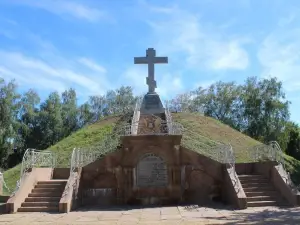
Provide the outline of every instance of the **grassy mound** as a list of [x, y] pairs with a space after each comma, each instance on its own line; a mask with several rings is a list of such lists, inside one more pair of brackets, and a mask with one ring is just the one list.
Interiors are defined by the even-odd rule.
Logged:
[[[70, 160], [73, 148], [77, 147], [88, 148], [93, 147], [97, 143], [101, 142], [106, 135], [112, 130], [120, 118], [115, 116], [105, 118], [98, 122], [87, 126], [69, 136], [48, 149], [46, 150], [52, 150], [56, 154], [57, 162], [57, 167], [70, 167]], [[15, 188], [16, 183], [20, 176], [21, 164], [4, 172], [4, 178], [9, 189], [12, 190]]]
[[[247, 149], [260, 143], [249, 137], [214, 119], [193, 113], [173, 113], [173, 120], [182, 124], [184, 128], [182, 144], [197, 152], [210, 156], [212, 147], [213, 148], [219, 143], [231, 144], [235, 153], [237, 163], [238, 162], [245, 162], [249, 161], [249, 157]], [[71, 154], [74, 147], [78, 147], [87, 148], [94, 147], [106, 137], [107, 133], [118, 131], [129, 119], [130, 115], [121, 116], [113, 116], [107, 117], [96, 123], [89, 125], [74, 133], [48, 149], [54, 151], [57, 157], [57, 167], [69, 167]], [[8, 187], [12, 190], [15, 186], [17, 180], [19, 179], [21, 166], [19, 165], [8, 170], [3, 174]], [[291, 172], [293, 180], [300, 184], [300, 162], [291, 157], [286, 156], [286, 167]]]

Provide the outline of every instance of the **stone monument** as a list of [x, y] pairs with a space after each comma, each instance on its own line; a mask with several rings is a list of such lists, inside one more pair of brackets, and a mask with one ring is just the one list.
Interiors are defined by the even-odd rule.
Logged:
[[157, 88], [156, 82], [154, 78], [154, 64], [164, 63], [168, 63], [168, 57], [156, 57], [156, 51], [152, 48], [148, 48], [146, 51], [146, 57], [134, 57], [134, 64], [148, 64], [148, 77], [146, 78], [146, 82], [148, 86], [148, 92], [144, 97], [141, 105], [141, 109], [140, 110], [141, 114], [160, 114], [165, 112], [165, 109], [164, 109], [161, 101], [159, 96], [155, 91], [156, 86]]

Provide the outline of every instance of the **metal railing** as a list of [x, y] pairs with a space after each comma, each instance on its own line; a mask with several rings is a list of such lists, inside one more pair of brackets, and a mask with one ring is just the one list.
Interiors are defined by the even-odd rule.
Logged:
[[142, 99], [138, 99], [136, 104], [135, 107], [132, 119], [131, 133], [134, 134], [138, 133], [137, 132], [138, 127], [136, 125], [138, 124], [140, 117], [141, 100]]
[[300, 185], [296, 186], [292, 181], [290, 174], [286, 169], [285, 164], [284, 154], [278, 143], [276, 141], [272, 141], [267, 144], [260, 144], [252, 147], [249, 151], [251, 161], [257, 162], [260, 161], [273, 161], [278, 163], [279, 165], [279, 171], [281, 175], [284, 179], [286, 184], [295, 192], [296, 192], [300, 191]]
[[4, 176], [2, 172], [0, 172], [0, 183], [2, 186], [2, 191], [5, 190], [7, 191], [5, 192], [11, 194], [11, 190], [10, 189], [7, 185], [5, 181]]
[[231, 145], [229, 144], [230, 147], [228, 149], [225, 154], [226, 155], [226, 159], [224, 163], [226, 163], [227, 167], [228, 168], [230, 169], [229, 173], [232, 174], [231, 179], [231, 180], [233, 183], [236, 193], [239, 193], [241, 189], [242, 188], [237, 175], [235, 168], [236, 161], [233, 149]]
[[17, 182], [16, 187], [12, 194], [13, 195], [16, 193], [22, 184], [22, 182], [26, 175], [26, 174], [31, 171], [29, 170], [35, 167], [40, 167], [55, 168], [56, 164], [56, 159], [54, 153], [51, 151], [44, 151], [33, 149], [27, 149], [24, 154], [22, 160], [20, 175], [20, 178]]
[[259, 144], [252, 147], [248, 150], [249, 156], [250, 156], [250, 160], [255, 162], [262, 161], [275, 161], [283, 165], [284, 167], [284, 155], [279, 145], [276, 141], [272, 141], [267, 144]]
[[[123, 129], [120, 133], [120, 135], [125, 136], [146, 135], [180, 135], [182, 134], [183, 126], [180, 124], [175, 122], [169, 123], [166, 121], [161, 121], [158, 123], [151, 123], [151, 125], [147, 125], [139, 121], [139, 122], [134, 123], [130, 124], [126, 124], [123, 128]], [[135, 132], [132, 131], [135, 130]]]

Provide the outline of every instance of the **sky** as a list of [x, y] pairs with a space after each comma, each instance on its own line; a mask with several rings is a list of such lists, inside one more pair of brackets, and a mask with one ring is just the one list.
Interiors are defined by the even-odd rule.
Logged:
[[231, 81], [242, 83], [250, 76], [257, 76], [261, 78], [276, 77], [283, 82], [283, 88], [290, 103], [291, 120], [300, 123], [300, 0], [190, 0], [174, 1], [159, 0], [21, 0], [0, 0], [0, 76], [6, 80], [15, 79], [21, 92], [33, 87], [43, 99], [53, 91], [61, 92], [71, 87], [76, 89], [79, 102], [87, 101], [89, 95], [101, 95], [122, 85], [132, 85], [135, 95], [147, 92], [146, 78], [147, 65], [134, 65], [133, 57], [144, 56], [147, 48], [152, 47], [156, 49], [157, 56], [168, 56], [170, 63], [155, 65], [155, 78], [158, 87], [157, 91], [164, 100], [186, 91], [193, 90], [200, 86], [205, 87], [219, 80], [226, 82]]

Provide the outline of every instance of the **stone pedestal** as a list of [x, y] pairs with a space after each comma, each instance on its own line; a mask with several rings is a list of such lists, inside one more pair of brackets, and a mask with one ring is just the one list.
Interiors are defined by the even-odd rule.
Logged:
[[141, 109], [140, 110], [141, 114], [160, 114], [165, 112], [165, 110], [158, 94], [154, 92], [152, 93], [147, 93], [144, 97], [142, 102]]

